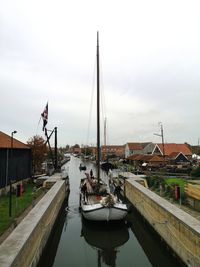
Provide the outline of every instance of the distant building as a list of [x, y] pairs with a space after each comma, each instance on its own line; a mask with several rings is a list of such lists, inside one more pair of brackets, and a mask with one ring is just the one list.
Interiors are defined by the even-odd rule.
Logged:
[[126, 158], [129, 162], [133, 162], [135, 167], [144, 167], [148, 166], [148, 168], [159, 167], [163, 166], [164, 161], [162, 156], [154, 155], [146, 154], [148, 155], [138, 154], [134, 154], [136, 155], [132, 155]]
[[71, 146], [70, 151], [71, 153], [76, 154], [81, 154], [81, 147], [77, 144], [73, 145], [75, 146]]
[[193, 158], [192, 157], [192, 152], [188, 144], [182, 144], [170, 143], [165, 143], [163, 148], [163, 145], [164, 144], [156, 144], [152, 152], [152, 154], [160, 155], [164, 156], [163, 155], [167, 158], [174, 157], [175, 154], [173, 153], [178, 153], [177, 156], [180, 153], [185, 156], [189, 159]]
[[25, 144], [21, 142], [14, 138], [13, 139], [13, 149], [11, 149], [11, 136], [8, 135], [0, 131], [0, 188], [6, 187], [9, 183], [10, 179], [14, 182], [15, 181], [19, 181], [23, 179], [30, 178], [31, 176], [31, 149]]
[[125, 146], [123, 145], [105, 145], [107, 146], [102, 146], [101, 149], [102, 156], [106, 155], [108, 157], [106, 158], [113, 157], [124, 158], [125, 154]]
[[131, 154], [125, 158], [129, 161], [133, 162], [134, 166], [139, 167], [141, 167], [156, 168], [162, 167], [167, 164], [170, 165], [176, 165], [177, 167], [184, 166], [189, 166], [192, 157], [192, 153], [189, 146], [186, 144], [178, 144], [172, 143], [168, 144], [164, 144], [164, 148], [163, 149], [163, 144], [143, 143], [128, 143], [129, 145], [129, 152], [126, 145], [126, 152], [130, 153]]
[[190, 161], [186, 155], [185, 155], [181, 152], [172, 152], [167, 158], [167, 159], [169, 163], [170, 164], [177, 165], [186, 164], [190, 163]]
[[126, 158], [132, 155], [137, 154], [151, 154], [153, 149], [155, 145], [151, 142], [135, 142], [133, 143], [126, 143], [125, 148], [125, 158]]

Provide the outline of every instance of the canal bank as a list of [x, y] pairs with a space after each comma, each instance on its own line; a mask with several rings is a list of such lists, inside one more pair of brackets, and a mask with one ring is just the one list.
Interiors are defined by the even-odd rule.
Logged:
[[65, 180], [62, 180], [62, 174], [55, 174], [50, 180], [53, 185], [45, 195], [29, 213], [8, 237], [0, 246], [0, 267], [6, 267], [10, 266], [15, 267], [19, 267], [36, 266], [39, 260], [41, 254], [46, 244], [60, 210], [69, 190]]
[[200, 266], [200, 222], [182, 210], [178, 208], [159, 196], [138, 183], [132, 179], [126, 179], [125, 186], [126, 196], [133, 205], [149, 223], [154, 229], [182, 261], [188, 266], [196, 267]]

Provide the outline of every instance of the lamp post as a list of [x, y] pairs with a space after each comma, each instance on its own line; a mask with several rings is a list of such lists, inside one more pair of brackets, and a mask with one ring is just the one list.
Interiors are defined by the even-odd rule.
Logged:
[[[10, 172], [10, 176], [9, 179], [10, 185], [9, 200], [9, 217], [13, 216], [12, 215], [12, 181], [11, 177], [12, 175], [11, 171]], [[11, 170], [11, 163], [13, 166], [13, 161], [12, 163], [13, 159], [13, 135], [17, 133], [17, 131], [13, 131], [11, 134], [11, 149], [10, 162], [10, 171]]]

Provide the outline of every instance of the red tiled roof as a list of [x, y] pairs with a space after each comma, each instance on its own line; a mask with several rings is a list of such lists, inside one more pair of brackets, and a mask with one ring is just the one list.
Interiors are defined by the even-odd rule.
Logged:
[[140, 154], [135, 154], [128, 156], [127, 159], [130, 160], [136, 160], [139, 155], [140, 157]]
[[127, 158], [127, 159], [132, 160], [138, 161], [141, 160], [139, 161], [150, 162], [162, 162], [164, 160], [163, 157], [155, 155], [151, 155], [135, 154], [136, 155], [132, 155]]
[[[166, 157], [167, 155], [168, 157], [171, 153], [176, 152], [180, 153], [181, 151], [184, 155], [189, 156], [193, 155], [192, 154], [192, 153], [188, 145], [187, 144], [183, 144], [167, 143], [169, 144], [164, 144], [164, 149]], [[161, 151], [163, 155], [163, 145], [161, 144], [157, 144], [157, 145]]]
[[[8, 135], [0, 131], [0, 148], [11, 148], [11, 136]], [[13, 139], [13, 148], [26, 149], [30, 149], [27, 145], [19, 141], [14, 138]]]
[[142, 150], [143, 148], [142, 143], [127, 143], [130, 150]]
[[170, 158], [176, 158], [178, 155], [179, 154], [182, 152], [173, 152], [167, 156]]
[[151, 162], [163, 162], [164, 161], [163, 157], [161, 157], [157, 155], [152, 155], [152, 158], [148, 161]]
[[168, 158], [175, 159], [177, 158], [179, 154], [181, 154], [186, 158], [187, 158], [186, 155], [185, 155], [181, 152], [172, 152], [169, 156], [168, 154]]

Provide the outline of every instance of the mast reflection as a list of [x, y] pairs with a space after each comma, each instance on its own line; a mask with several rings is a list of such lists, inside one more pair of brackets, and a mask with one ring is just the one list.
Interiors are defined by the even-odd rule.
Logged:
[[98, 265], [96, 266], [101, 267], [102, 262], [106, 264], [107, 266], [114, 267], [116, 266], [117, 254], [120, 250], [118, 249], [129, 240], [129, 234], [127, 226], [124, 221], [120, 222], [98, 223], [97, 222], [87, 221], [82, 218], [82, 226], [81, 235], [89, 245], [97, 251], [97, 259]]

